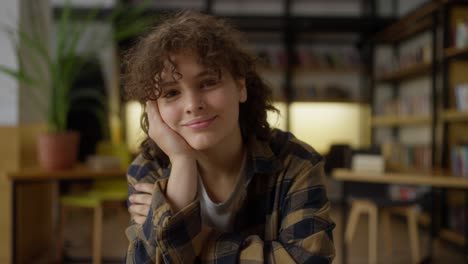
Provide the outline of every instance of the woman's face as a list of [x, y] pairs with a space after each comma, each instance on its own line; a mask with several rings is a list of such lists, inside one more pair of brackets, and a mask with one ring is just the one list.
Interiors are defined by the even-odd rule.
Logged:
[[241, 144], [241, 139], [239, 123], [239, 103], [247, 101], [247, 94], [244, 79], [234, 80], [229, 72], [223, 71], [220, 78], [215, 72], [199, 64], [197, 55], [191, 53], [182, 53], [170, 57], [174, 64], [176, 74], [173, 74], [169, 63], [162, 73], [161, 89], [162, 93], [157, 101], [161, 117], [168, 126], [182, 136], [192, 148], [199, 151], [218, 146], [228, 147], [226, 144]]

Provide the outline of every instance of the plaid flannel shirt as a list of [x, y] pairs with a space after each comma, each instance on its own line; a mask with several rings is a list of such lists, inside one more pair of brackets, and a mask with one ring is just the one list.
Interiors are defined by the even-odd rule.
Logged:
[[150, 161], [138, 156], [128, 169], [129, 195], [135, 192], [134, 185], [139, 182], [155, 183], [150, 211], [146, 222], [142, 225], [134, 223], [126, 229], [129, 245], [125, 263], [331, 263], [335, 255], [332, 232], [335, 225], [330, 218], [330, 203], [327, 198], [324, 182], [323, 158], [308, 145], [298, 140], [290, 133], [274, 130], [272, 137], [268, 142], [253, 139], [248, 141], [245, 179], [246, 197], [241, 207], [235, 214], [233, 231], [228, 233], [214, 231], [205, 244], [199, 257], [195, 256], [192, 243], [201, 230], [200, 206], [198, 200], [193, 202], [175, 214], [171, 210], [170, 206], [165, 197], [165, 191], [170, 173], [170, 168], [163, 169], [154, 161]]

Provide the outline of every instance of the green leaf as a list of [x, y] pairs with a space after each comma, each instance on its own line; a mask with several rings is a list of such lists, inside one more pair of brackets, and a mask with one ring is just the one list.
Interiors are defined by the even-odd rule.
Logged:
[[33, 85], [37, 83], [37, 81], [32, 78], [25, 73], [19, 70], [18, 71], [16, 70], [11, 69], [3, 65], [0, 65], [0, 72], [2, 72], [7, 75], [19, 81], [29, 85]]

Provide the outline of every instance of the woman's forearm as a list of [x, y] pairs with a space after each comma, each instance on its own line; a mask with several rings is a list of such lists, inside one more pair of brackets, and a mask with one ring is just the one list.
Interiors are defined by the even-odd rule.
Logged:
[[171, 172], [168, 183], [167, 189], [166, 196], [169, 201], [174, 212], [174, 214], [195, 200], [197, 192], [198, 181], [196, 160], [191, 157], [179, 157], [177, 158], [171, 159]]

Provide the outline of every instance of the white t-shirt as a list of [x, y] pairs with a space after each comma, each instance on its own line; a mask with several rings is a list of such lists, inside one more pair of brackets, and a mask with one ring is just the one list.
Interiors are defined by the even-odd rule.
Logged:
[[240, 202], [239, 200], [243, 198], [245, 192], [244, 179], [243, 174], [244, 172], [245, 154], [244, 157], [241, 168], [239, 177], [238, 176], [233, 190], [229, 197], [222, 203], [215, 203], [209, 196], [204, 185], [203, 181], [199, 175], [199, 188], [198, 193], [201, 209], [202, 223], [221, 231], [230, 231], [232, 227], [232, 219], [234, 206]]

